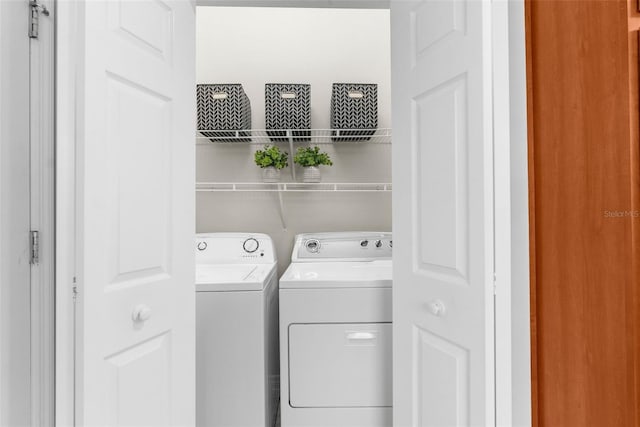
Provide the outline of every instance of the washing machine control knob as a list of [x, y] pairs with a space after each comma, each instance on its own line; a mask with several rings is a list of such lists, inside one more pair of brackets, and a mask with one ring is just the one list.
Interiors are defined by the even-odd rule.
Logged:
[[363, 248], [368, 246], [369, 242], [368, 240], [363, 240], [360, 242], [360, 246], [363, 247]]
[[308, 240], [305, 244], [305, 246], [308, 252], [315, 253], [319, 252], [320, 243], [319, 241], [315, 239], [310, 239], [312, 240]]
[[244, 241], [243, 246], [244, 251], [248, 253], [252, 253], [256, 252], [259, 248], [259, 242], [254, 238], [249, 238]]
[[202, 241], [197, 244], [197, 249], [200, 251], [204, 251], [207, 247], [207, 243], [203, 241]]
[[375, 244], [376, 248], [378, 248], [382, 247], [382, 241], [380, 240], [376, 240]]

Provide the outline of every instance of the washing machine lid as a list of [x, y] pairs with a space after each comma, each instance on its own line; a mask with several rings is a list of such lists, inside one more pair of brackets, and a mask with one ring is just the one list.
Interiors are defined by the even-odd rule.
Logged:
[[366, 262], [321, 262], [315, 263], [311, 262], [295, 263], [291, 264], [280, 279], [279, 285], [281, 289], [336, 288], [383, 288], [392, 286], [392, 260], [377, 260]]
[[276, 262], [269, 265], [263, 264], [202, 264], [196, 266], [196, 292], [229, 291], [262, 291], [275, 273], [276, 267]]

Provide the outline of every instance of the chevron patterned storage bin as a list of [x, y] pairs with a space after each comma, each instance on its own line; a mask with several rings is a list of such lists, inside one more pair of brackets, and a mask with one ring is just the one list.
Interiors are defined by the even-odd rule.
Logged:
[[197, 89], [197, 123], [198, 129], [203, 136], [208, 137], [212, 141], [237, 142], [250, 142], [250, 134], [246, 132], [234, 132], [251, 129], [251, 108], [249, 99], [245, 93], [241, 84], [198, 84]]
[[310, 140], [311, 117], [310, 84], [277, 84], [271, 83], [265, 85], [265, 116], [267, 133], [273, 141], [281, 141], [286, 140], [286, 130], [293, 130], [294, 141], [306, 141]]
[[[378, 123], [377, 84], [343, 83], [334, 83], [332, 91], [330, 117], [331, 129], [335, 129], [346, 130], [339, 133], [346, 138], [338, 137], [333, 137], [332, 141], [348, 141], [369, 140], [371, 135], [375, 133]], [[366, 135], [361, 138], [353, 136], [356, 135]], [[338, 133], [334, 131], [334, 136]], [[349, 129], [355, 129], [351, 132]]]

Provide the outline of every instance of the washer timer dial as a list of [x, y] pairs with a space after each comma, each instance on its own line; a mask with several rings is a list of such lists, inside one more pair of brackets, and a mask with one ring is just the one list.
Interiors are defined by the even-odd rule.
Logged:
[[320, 248], [320, 242], [316, 239], [311, 239], [307, 241], [306, 240], [305, 246], [308, 252], [313, 253], [318, 253], [318, 252]]
[[244, 241], [243, 246], [244, 251], [248, 253], [252, 253], [256, 252], [259, 248], [259, 242], [254, 238], [249, 238]]

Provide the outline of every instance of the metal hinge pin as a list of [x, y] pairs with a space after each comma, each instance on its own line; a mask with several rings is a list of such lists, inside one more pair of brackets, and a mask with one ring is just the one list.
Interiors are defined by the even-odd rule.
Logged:
[[43, 5], [42, 5], [35, 0], [29, 2], [30, 8], [30, 14], [29, 37], [32, 38], [38, 38], [39, 32], [39, 19], [40, 13], [48, 17], [50, 14], [49, 10]]
[[30, 263], [34, 265], [39, 263], [39, 232], [34, 230], [33, 229], [30, 233], [31, 260]]

